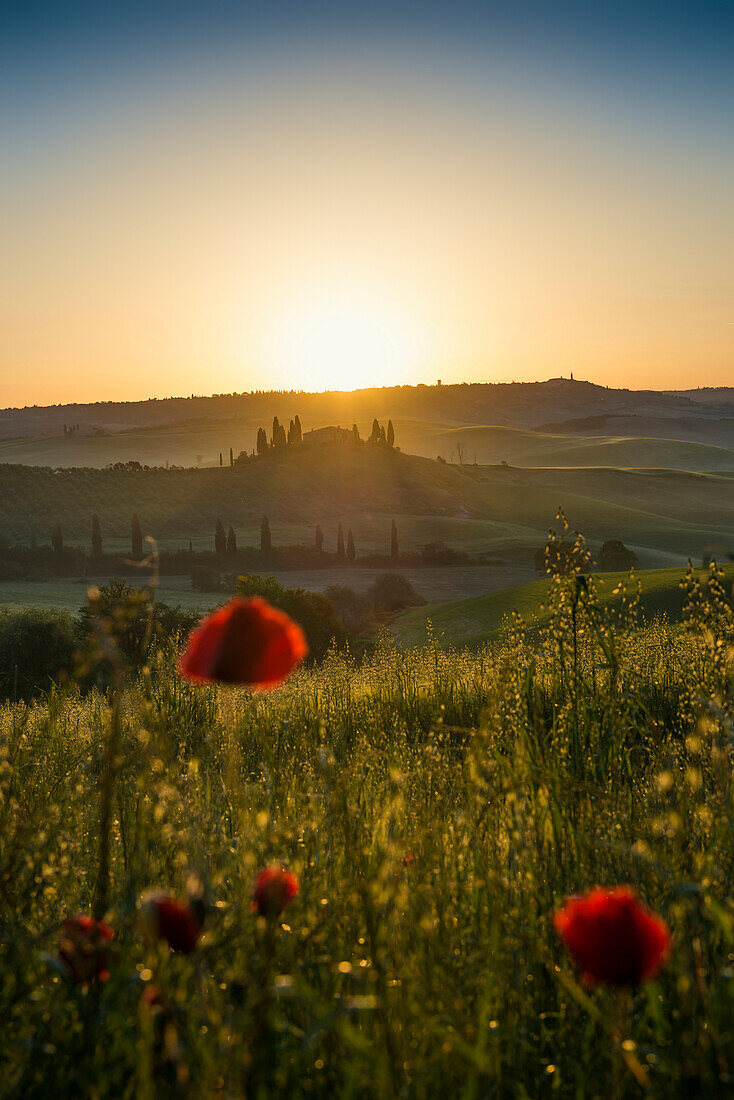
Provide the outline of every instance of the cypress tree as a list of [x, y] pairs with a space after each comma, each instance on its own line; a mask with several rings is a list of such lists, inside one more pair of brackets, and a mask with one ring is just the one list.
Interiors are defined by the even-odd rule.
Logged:
[[315, 545], [318, 551], [322, 551], [323, 547], [323, 543], [324, 537], [322, 529], [320, 525], [317, 525], [315, 533]]
[[228, 529], [226, 545], [226, 549], [227, 555], [231, 556], [235, 555], [237, 551], [236, 536], [233, 527], [230, 525]]
[[345, 559], [345, 549], [343, 529], [341, 521], [338, 526], [337, 551], [337, 557], [341, 559]]
[[51, 542], [54, 553], [58, 556], [63, 552], [63, 536], [61, 526], [57, 525], [51, 535]]
[[292, 445], [295, 441], [295, 427], [293, 419], [290, 419], [289, 426], [287, 436], [287, 441], [288, 445]]
[[234, 466], [234, 462], [233, 449], [230, 445], [229, 452], [230, 464], [230, 468]]
[[215, 553], [218, 555], [225, 555], [227, 548], [227, 542], [225, 529], [221, 520], [217, 518], [215, 532]]
[[261, 522], [261, 552], [264, 554], [269, 554], [272, 549], [272, 539], [268, 517], [264, 515]]
[[221, 468], [223, 465], [223, 455], [221, 451], [219, 454], [219, 464]]
[[92, 515], [91, 555], [93, 559], [100, 559], [102, 556], [102, 539], [99, 521], [97, 514]]
[[274, 449], [278, 444], [280, 430], [280, 426], [279, 421], [277, 416], [273, 417], [272, 430], [272, 438], [271, 443]]
[[387, 444], [391, 447], [393, 447], [395, 438], [394, 428], [391, 418], [388, 422], [387, 435]]
[[390, 556], [393, 561], [397, 561], [398, 557], [398, 537], [396, 520], [393, 518], [391, 532], [391, 545]]
[[268, 445], [267, 434], [264, 428], [258, 428], [257, 443], [256, 447], [258, 455], [266, 454], [268, 450]]
[[360, 443], [361, 441], [358, 427], [356, 423], [352, 427], [353, 438], [355, 443]]
[[374, 418], [371, 433], [369, 439], [370, 442], [375, 442], [379, 441], [380, 437], [380, 426], [378, 420]]
[[379, 441], [382, 443], [386, 443], [386, 435], [384, 426], [380, 425]]
[[137, 514], [134, 514], [131, 522], [131, 546], [132, 558], [136, 560], [142, 559], [143, 555], [143, 544], [142, 533], [139, 519]]
[[347, 557], [350, 562], [354, 562], [356, 555], [355, 545], [351, 528], [349, 527], [347, 539]]
[[294, 420], [294, 442], [297, 444], [301, 444], [303, 440], [302, 428], [300, 420], [297, 413]]

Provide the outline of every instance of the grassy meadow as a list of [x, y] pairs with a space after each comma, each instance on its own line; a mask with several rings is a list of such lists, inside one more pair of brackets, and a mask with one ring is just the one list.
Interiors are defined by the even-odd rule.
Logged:
[[[547, 614], [541, 628], [527, 632], [517, 619], [495, 640], [470, 651], [439, 646], [429, 637], [420, 647], [398, 650], [388, 638], [358, 664], [346, 653], [297, 671], [281, 688], [267, 694], [186, 684], [174, 673], [172, 649], [157, 651], [144, 675], [103, 696], [68, 685], [29, 705], [6, 705], [0, 713], [0, 914], [1, 1092], [7, 1097], [308, 1096], [468, 1097], [710, 1097], [730, 1095], [734, 1070], [734, 816], [731, 745], [734, 622], [723, 577], [688, 577], [685, 624], [639, 623], [636, 586], [621, 591], [613, 611], [600, 596], [595, 579], [560, 578], [544, 593]], [[669, 924], [673, 954], [657, 980], [627, 994], [584, 986], [552, 929], [552, 914], [565, 897], [598, 884], [630, 883]], [[117, 951], [108, 980], [84, 988], [70, 983], [57, 959], [59, 924], [99, 902], [100, 884]], [[192, 956], [178, 956], [149, 934], [139, 901], [150, 888], [200, 895], [208, 909], [203, 937]], [[257, 869], [282, 862], [300, 877], [300, 893], [275, 926], [257, 918], [250, 906]], [[105, 839], [109, 844], [109, 873], [99, 869]]]

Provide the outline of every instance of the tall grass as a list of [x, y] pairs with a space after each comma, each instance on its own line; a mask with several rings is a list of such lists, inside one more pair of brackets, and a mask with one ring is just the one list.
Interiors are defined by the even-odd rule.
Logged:
[[[601, 612], [590, 580], [571, 578], [552, 587], [549, 627], [531, 637], [511, 623], [501, 644], [471, 653], [440, 649], [429, 634], [423, 647], [401, 652], [387, 639], [361, 663], [336, 653], [268, 695], [188, 686], [175, 675], [172, 652], [159, 651], [149, 672], [115, 698], [59, 690], [34, 706], [6, 706], [0, 716], [0, 991], [1, 1094], [16, 1097], [301, 1096], [510, 1097], [642, 1095], [680, 1097], [729, 1095], [734, 1061], [734, 808], [732, 802], [732, 621], [724, 592], [690, 581], [688, 626], [636, 625], [634, 589], [615, 622]], [[612, 993], [582, 988], [552, 929], [552, 911], [570, 892], [628, 882], [668, 921], [674, 937], [673, 957], [657, 982], [637, 991], [622, 1039], [641, 1067], [641, 1080], [616, 1059], [609, 1028], [618, 1018]], [[69, 914], [93, 911], [98, 875], [100, 808], [112, 722], [117, 723], [107, 902], [119, 952], [110, 980], [82, 989], [67, 982], [55, 958], [59, 923]], [[139, 896], [150, 887], [202, 892], [210, 910], [198, 952], [181, 958], [147, 936], [139, 915]], [[302, 891], [273, 933], [250, 911], [251, 890], [258, 867], [280, 861], [298, 873]]]

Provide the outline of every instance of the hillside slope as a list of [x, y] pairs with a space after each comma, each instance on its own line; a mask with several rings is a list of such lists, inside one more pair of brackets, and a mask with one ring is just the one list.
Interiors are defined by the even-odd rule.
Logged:
[[361, 550], [384, 547], [392, 516], [400, 517], [402, 549], [414, 548], [436, 538], [477, 551], [493, 549], [528, 559], [543, 540], [561, 505], [572, 525], [583, 531], [592, 542], [619, 537], [641, 553], [643, 565], [699, 558], [704, 547], [716, 548], [722, 559], [734, 544], [734, 475], [661, 470], [573, 469], [456, 466], [378, 446], [346, 444], [276, 452], [233, 468], [124, 470], [76, 469], [61, 470], [8, 464], [0, 467], [0, 536], [27, 543], [32, 533], [43, 543], [60, 523], [67, 541], [87, 542], [92, 513], [98, 514], [105, 539], [128, 539], [131, 513], [138, 512], [146, 534], [181, 545], [198, 536], [210, 540], [217, 518], [233, 525], [241, 544], [257, 542], [261, 515], [268, 514], [276, 543], [312, 540], [316, 523], [333, 527], [340, 521], [353, 526]]
[[[517, 612], [528, 625], [542, 624], [548, 617], [544, 606], [550, 581], [544, 578], [527, 584], [461, 600], [455, 600], [409, 610], [401, 615], [391, 628], [400, 642], [405, 645], [420, 644], [426, 640], [428, 619], [438, 643], [462, 646], [473, 646], [496, 639], [507, 617]], [[681, 618], [684, 602], [684, 594], [680, 586], [683, 575], [681, 568], [638, 571], [635, 575], [641, 584], [641, 611], [646, 620], [662, 613], [675, 621]], [[627, 573], [597, 574], [601, 605], [611, 609], [620, 608], [622, 596], [613, 592], [616, 586], [630, 577]], [[724, 570], [729, 587], [734, 580], [734, 566], [727, 566]]]

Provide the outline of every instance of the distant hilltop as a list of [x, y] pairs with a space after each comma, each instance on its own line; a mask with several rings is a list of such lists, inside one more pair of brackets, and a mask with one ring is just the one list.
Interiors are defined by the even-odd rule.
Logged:
[[386, 417], [450, 420], [458, 425], [483, 424], [528, 428], [564, 423], [579, 418], [602, 415], [673, 417], [700, 416], [734, 417], [734, 389], [704, 389], [685, 392], [615, 389], [580, 380], [561, 377], [539, 382], [471, 383], [401, 386], [318, 393], [299, 391], [266, 391], [148, 399], [144, 401], [37, 406], [0, 410], [0, 439], [54, 435], [73, 425], [77, 433], [135, 430], [142, 427], [245, 419], [265, 423], [275, 416], [288, 417], [295, 406], [309, 425], [356, 422]]

